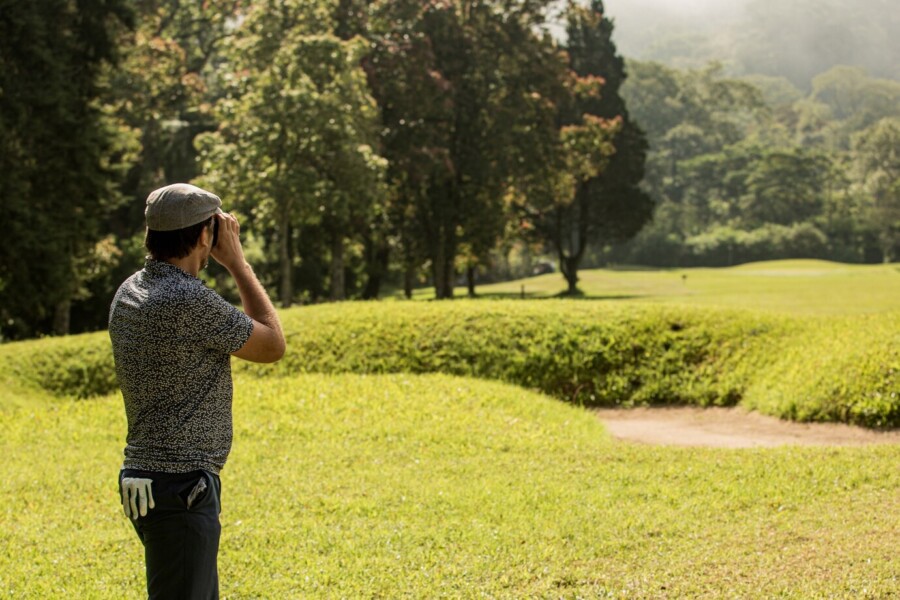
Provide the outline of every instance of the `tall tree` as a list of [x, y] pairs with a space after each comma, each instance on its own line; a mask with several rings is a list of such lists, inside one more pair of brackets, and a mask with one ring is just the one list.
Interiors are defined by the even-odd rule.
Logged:
[[415, 254], [422, 251], [431, 265], [437, 298], [452, 298], [456, 258], [463, 247], [473, 261], [482, 260], [504, 231], [504, 212], [502, 199], [510, 178], [524, 167], [511, 158], [516, 155], [512, 141], [528, 129], [523, 107], [546, 95], [545, 87], [559, 84], [561, 66], [551, 40], [535, 33], [543, 18], [544, 0], [507, 3], [494, 0], [460, 0], [424, 3], [409, 0], [377, 4], [371, 23], [375, 49], [367, 66], [368, 78], [383, 110], [385, 152], [391, 164], [391, 181], [395, 184], [401, 204], [394, 213], [407, 260], [416, 261]]
[[123, 33], [117, 41], [122, 57], [119, 67], [109, 75], [109, 90], [102, 99], [120, 121], [138, 133], [140, 144], [139, 154], [123, 186], [123, 191], [134, 199], [119, 225], [124, 235], [128, 228], [143, 227], [143, 201], [151, 190], [170, 183], [188, 181], [197, 175], [196, 152], [193, 141], [198, 134], [216, 130], [217, 123], [210, 107], [220, 91], [217, 71], [223, 41], [230, 36], [239, 13], [240, 0], [207, 0], [203, 2], [183, 2], [179, 0], [143, 0], [134, 4], [136, 23], [134, 29]]
[[[619, 91], [626, 78], [624, 60], [617, 52], [612, 37], [614, 25], [606, 15], [602, 0], [592, 0], [586, 7], [574, 2], [569, 3], [566, 48], [569, 58], [569, 67], [577, 78], [584, 80], [596, 78], [602, 81], [602, 89], [597, 93], [576, 93], [571, 113], [562, 115], [564, 124], [586, 121], [587, 132], [616, 134], [611, 143], [615, 150], [610, 157], [598, 151], [594, 155], [594, 166], [590, 171], [582, 169], [576, 171], [581, 179], [574, 201], [578, 209], [571, 220], [571, 232], [566, 237], [572, 246], [568, 252], [560, 252], [560, 269], [568, 282], [570, 293], [576, 293], [578, 278], [578, 270], [588, 243], [601, 244], [623, 241], [632, 237], [649, 221], [653, 213], [653, 200], [639, 186], [644, 175], [647, 147], [643, 132], [631, 118]], [[598, 119], [608, 123], [616, 122], [615, 128], [601, 127]], [[601, 142], [595, 145], [595, 151], [604, 146]]]
[[758, 225], [765, 223], [788, 225], [810, 220], [822, 211], [826, 182], [830, 172], [828, 160], [820, 155], [802, 150], [780, 151], [766, 151], [753, 166], [746, 179], [747, 195], [742, 198], [740, 204], [742, 221], [749, 225]]
[[856, 167], [862, 201], [862, 215], [865, 226], [872, 231], [882, 255], [883, 262], [888, 263], [897, 259], [897, 252], [900, 247], [900, 119], [884, 119], [856, 135], [853, 143]]
[[4, 182], [5, 236], [0, 249], [0, 330], [3, 336], [18, 336], [50, 331], [67, 333], [71, 303], [78, 297], [91, 270], [84, 268], [104, 234], [101, 224], [106, 213], [120, 200], [115, 190], [117, 154], [120, 150], [119, 134], [97, 104], [99, 75], [104, 64], [115, 59], [114, 29], [131, 21], [125, 2], [119, 0], [93, 1], [37, 0], [30, 2], [3, 1], [0, 5], [0, 178]]
[[322, 230], [327, 247], [316, 250], [330, 254], [330, 297], [336, 301], [345, 298], [344, 272], [346, 240], [384, 194], [381, 178], [385, 162], [375, 153], [377, 108], [369, 93], [360, 63], [368, 47], [360, 37], [345, 41], [332, 34], [326, 7], [290, 0], [274, 0], [254, 5], [246, 14], [228, 49], [229, 71], [226, 75], [230, 92], [216, 105], [221, 127], [200, 140], [205, 175], [202, 181], [214, 189], [228, 190], [251, 218], [251, 225], [267, 240], [276, 240], [281, 306], [290, 306], [295, 297], [294, 274], [297, 251], [296, 235], [304, 226], [314, 224]]

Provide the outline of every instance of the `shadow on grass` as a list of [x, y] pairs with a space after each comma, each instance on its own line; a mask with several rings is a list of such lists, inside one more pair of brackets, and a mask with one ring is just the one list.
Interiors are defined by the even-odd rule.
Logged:
[[620, 272], [663, 272], [682, 271], [691, 267], [660, 267], [636, 265], [613, 265], [611, 266], [599, 267], [595, 269], [585, 269], [588, 270], [604, 270]]
[[[472, 299], [482, 299], [511, 300], [516, 299], [539, 300], [550, 300], [567, 299], [591, 301], [626, 300], [643, 298], [647, 298], [651, 296], [647, 294], [635, 295], [637, 294], [631, 294], [587, 295], [580, 291], [574, 295], [570, 295], [568, 292], [564, 291], [551, 295], [537, 295], [537, 293], [527, 292], [523, 295], [519, 292], [497, 292], [479, 293]], [[467, 296], [459, 296], [459, 298], [470, 298]]]

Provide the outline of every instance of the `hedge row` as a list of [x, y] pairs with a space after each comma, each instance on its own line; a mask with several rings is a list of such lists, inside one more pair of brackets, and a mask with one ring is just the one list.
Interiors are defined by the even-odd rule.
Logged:
[[[282, 313], [289, 349], [285, 359], [274, 365], [256, 365], [234, 360], [235, 371], [261, 376], [302, 373], [416, 373], [437, 372], [502, 380], [542, 391], [565, 400], [591, 406], [653, 404], [742, 405], [785, 418], [809, 421], [839, 421], [875, 427], [900, 426], [897, 372], [900, 367], [900, 314], [839, 318], [786, 317], [756, 312], [682, 306], [549, 300], [543, 301], [470, 301], [414, 303], [352, 303], [293, 309]], [[0, 368], [13, 375], [13, 384], [37, 387], [55, 394], [83, 398], [116, 390], [106, 333], [0, 346]]]

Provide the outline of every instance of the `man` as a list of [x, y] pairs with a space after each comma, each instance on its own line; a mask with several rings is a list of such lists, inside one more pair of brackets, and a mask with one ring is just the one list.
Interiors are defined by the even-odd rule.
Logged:
[[[146, 246], [149, 252], [144, 268], [125, 281], [117, 292], [110, 308], [109, 328], [119, 385], [122, 390], [128, 425], [124, 464], [118, 480], [124, 508], [144, 546], [149, 598], [218, 598], [217, 555], [220, 535], [221, 483], [218, 475], [226, 461], [232, 442], [232, 387], [230, 355], [255, 362], [274, 362], [283, 357], [285, 342], [277, 314], [267, 294], [244, 259], [236, 217], [222, 212], [218, 196], [188, 184], [173, 184], [150, 193], [146, 205]], [[235, 279], [245, 313], [232, 306], [196, 277], [212, 255]]]

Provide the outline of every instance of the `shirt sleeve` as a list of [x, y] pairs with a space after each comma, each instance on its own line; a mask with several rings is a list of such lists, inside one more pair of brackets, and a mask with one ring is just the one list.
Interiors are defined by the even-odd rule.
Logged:
[[226, 353], [231, 353], [240, 349], [250, 337], [253, 327], [253, 322], [251, 318], [229, 303], [213, 290], [204, 287], [197, 297], [193, 312], [197, 326], [196, 331], [198, 340], [204, 347]]

